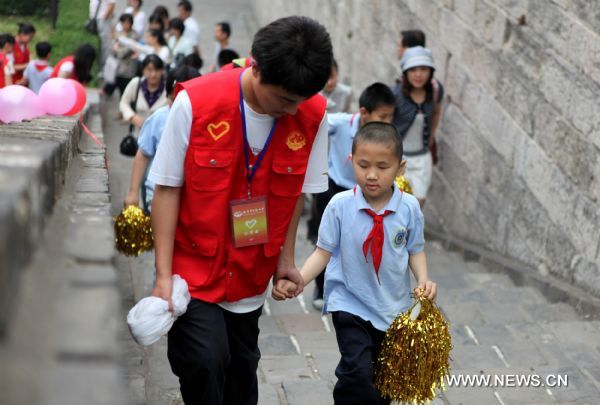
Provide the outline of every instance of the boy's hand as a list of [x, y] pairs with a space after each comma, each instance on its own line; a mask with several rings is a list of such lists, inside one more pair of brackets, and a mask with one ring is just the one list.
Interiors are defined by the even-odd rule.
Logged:
[[279, 279], [275, 284], [272, 291], [272, 295], [273, 299], [278, 300], [284, 300], [288, 298], [293, 298], [295, 294], [294, 293], [298, 288], [297, 284], [289, 280], [285, 279]]
[[424, 282], [420, 282], [418, 286], [415, 290], [415, 294], [419, 297], [423, 296], [433, 301], [437, 294], [437, 283], [430, 281], [432, 280], [428, 280]]

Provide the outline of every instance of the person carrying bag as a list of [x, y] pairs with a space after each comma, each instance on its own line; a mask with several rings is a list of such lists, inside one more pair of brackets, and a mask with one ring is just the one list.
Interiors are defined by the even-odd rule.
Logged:
[[[122, 140], [120, 144], [120, 153], [126, 156], [134, 157], [136, 155], [138, 148], [137, 140], [133, 134], [135, 127], [133, 123], [130, 123], [128, 133]], [[142, 79], [140, 78], [138, 82], [137, 88], [134, 101], [130, 105], [134, 112], [136, 112], [137, 105]]]
[[99, 0], [94, 15], [94, 17], [90, 19], [86, 22], [85, 27], [86, 31], [87, 31], [93, 35], [97, 35], [99, 34], [98, 25], [97, 21], [99, 12], [102, 2], [102, 0]]

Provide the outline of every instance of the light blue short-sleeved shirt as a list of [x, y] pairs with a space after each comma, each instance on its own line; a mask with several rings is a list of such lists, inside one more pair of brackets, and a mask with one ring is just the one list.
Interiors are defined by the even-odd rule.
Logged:
[[328, 172], [329, 176], [338, 186], [349, 189], [356, 185], [351, 158], [351, 153], [353, 140], [360, 126], [360, 114], [336, 113], [332, 113], [328, 115], [329, 152], [328, 157]]
[[398, 315], [409, 308], [412, 302], [408, 261], [409, 256], [422, 252], [424, 248], [424, 219], [417, 199], [410, 194], [402, 192], [395, 186], [391, 199], [383, 209], [376, 213], [381, 214], [387, 210], [394, 212], [383, 219], [384, 231], [384, 243], [382, 253], [382, 260], [379, 270], [379, 284], [374, 268], [370, 248], [366, 260], [363, 254], [363, 244], [373, 226], [373, 220], [363, 209], [372, 209], [365, 199], [360, 188], [357, 185], [355, 190], [349, 190], [335, 195], [325, 210], [320, 224], [317, 246], [332, 253], [325, 275], [324, 298], [324, 312], [346, 311], [371, 322], [375, 328], [385, 331]]
[[[157, 110], [144, 121], [138, 140], [138, 146], [144, 155], [150, 158], [154, 157], [156, 153], [167, 119], [170, 110], [170, 106], [164, 106]], [[148, 191], [153, 192], [156, 184], [147, 177], [144, 184]], [[152, 162], [148, 166], [148, 173]]]

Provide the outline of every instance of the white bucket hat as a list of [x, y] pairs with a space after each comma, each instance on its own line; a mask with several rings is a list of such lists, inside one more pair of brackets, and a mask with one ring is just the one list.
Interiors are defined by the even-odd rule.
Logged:
[[417, 46], [406, 49], [400, 63], [401, 65], [402, 72], [405, 72], [410, 69], [415, 67], [424, 66], [429, 67], [435, 70], [435, 66], [433, 60], [432, 53], [430, 49], [424, 48], [421, 46]]

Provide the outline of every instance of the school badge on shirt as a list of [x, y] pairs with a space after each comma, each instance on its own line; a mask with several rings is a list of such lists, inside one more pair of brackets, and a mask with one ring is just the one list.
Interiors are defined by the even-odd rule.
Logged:
[[296, 151], [302, 149], [306, 144], [306, 139], [305, 135], [298, 131], [294, 131], [288, 135], [286, 142], [286, 146], [293, 151]]
[[408, 232], [406, 228], [402, 227], [395, 233], [393, 241], [394, 247], [398, 248], [403, 246], [406, 245], [408, 234]]

